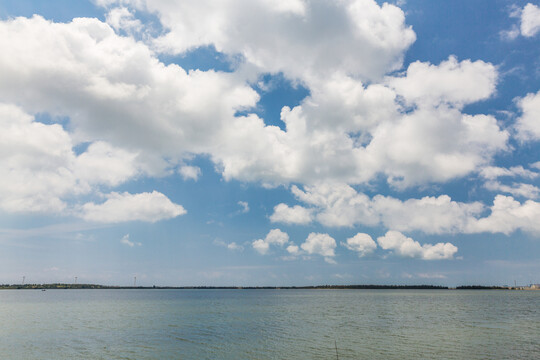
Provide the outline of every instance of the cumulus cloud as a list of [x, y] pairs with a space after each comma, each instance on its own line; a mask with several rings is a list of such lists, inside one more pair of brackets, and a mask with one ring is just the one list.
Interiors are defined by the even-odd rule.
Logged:
[[[538, 172], [526, 169], [521, 166], [516, 166], [508, 168], [496, 167], [492, 166], [488, 166], [481, 169], [480, 174], [482, 177], [488, 180], [494, 180], [500, 177], [519, 177], [531, 179], [537, 178], [540, 174]], [[530, 164], [530, 167], [538, 169], [535, 164]]]
[[290, 77], [306, 79], [338, 70], [372, 78], [399, 67], [405, 50], [415, 41], [415, 33], [406, 25], [403, 11], [397, 7], [389, 4], [379, 5], [373, 0], [350, 0], [342, 2], [245, 0], [212, 2], [208, 1], [167, 3], [162, 1], [118, 1], [155, 14], [168, 32], [154, 41], [156, 48], [162, 51], [181, 53], [201, 46], [214, 45], [218, 51], [232, 55], [241, 54], [247, 63], [259, 68], [261, 72], [283, 72]]
[[397, 231], [389, 231], [383, 236], [378, 238], [377, 242], [382, 249], [393, 251], [396, 255], [404, 257], [417, 258], [428, 260], [432, 260], [453, 259], [455, 253], [458, 251], [457, 247], [450, 243], [438, 243], [434, 245], [430, 244], [426, 244], [422, 245], [418, 242], [408, 237]]
[[184, 180], [192, 180], [197, 181], [199, 177], [201, 174], [201, 170], [199, 167], [193, 166], [189, 166], [185, 165], [180, 167], [178, 171]]
[[300, 248], [296, 245], [289, 245], [286, 249], [288, 253], [294, 256], [300, 254]]
[[289, 235], [279, 229], [271, 229], [264, 239], [258, 239], [253, 241], [252, 244], [253, 248], [258, 252], [263, 255], [267, 253], [271, 245], [276, 245], [282, 247], [289, 242]]
[[459, 62], [455, 56], [450, 56], [448, 60], [442, 62], [438, 65], [416, 61], [409, 65], [405, 76], [401, 77], [389, 78], [388, 82], [409, 104], [432, 105], [437, 105], [443, 102], [459, 106], [485, 99], [492, 95], [495, 89], [497, 74], [495, 66], [480, 60], [474, 62], [467, 60]]
[[107, 223], [114, 223], [130, 221], [156, 222], [161, 220], [170, 219], [185, 214], [186, 211], [181, 205], [175, 204], [163, 194], [156, 191], [150, 193], [131, 194], [127, 193], [112, 193], [107, 195], [107, 199], [104, 203], [98, 204], [91, 202], [84, 204], [81, 208], [80, 216], [84, 219], [88, 221]]
[[489, 216], [479, 219], [469, 227], [469, 232], [500, 232], [505, 234], [509, 234], [519, 229], [529, 232], [540, 233], [540, 223], [538, 220], [540, 217], [540, 203], [532, 200], [528, 200], [522, 203], [519, 202], [510, 196], [497, 195], [491, 207]]
[[523, 36], [528, 37], [532, 37], [536, 35], [540, 30], [540, 8], [532, 3], [528, 3], [523, 9], [521, 15], [521, 20], [520, 29]]
[[344, 246], [349, 250], [357, 252], [359, 257], [362, 257], [371, 253], [376, 249], [377, 245], [370, 235], [363, 233], [359, 233], [354, 236], [341, 243]]
[[57, 212], [63, 210], [66, 206], [61, 197], [75, 187], [77, 181], [73, 172], [73, 164], [75, 160], [75, 155], [72, 150], [71, 138], [60, 125], [50, 125], [34, 122], [32, 117], [17, 107], [12, 105], [0, 104], [0, 123], [2, 130], [0, 134], [0, 167], [2, 175], [0, 179], [0, 205], [2, 209], [10, 212], [25, 211], [50, 211]]
[[[491, 207], [478, 202], [469, 203], [453, 201], [448, 195], [402, 200], [387, 196], [377, 195], [371, 198], [346, 184], [320, 184], [313, 186], [305, 186], [303, 191], [294, 185], [291, 190], [299, 200], [312, 206], [315, 220], [326, 226], [337, 227], [350, 227], [359, 225], [370, 226], [380, 226], [399, 231], [421, 231], [427, 234], [483, 233], [503, 233], [508, 234], [518, 229], [529, 232], [539, 232], [540, 228], [534, 218], [540, 215], [540, 202], [529, 200], [522, 203], [509, 196], [497, 195]], [[538, 190], [533, 186], [525, 186], [517, 185], [509, 188], [496, 186], [498, 190], [508, 190], [508, 192], [527, 197], [537, 196]]]
[[[461, 105], [486, 98], [492, 94], [498, 73], [492, 65], [481, 61], [459, 60], [452, 57], [438, 65], [419, 63], [411, 64], [405, 74], [376, 83], [385, 74], [400, 67], [403, 54], [416, 38], [400, 9], [390, 4], [379, 5], [373, 0], [334, 2], [300, 2], [287, 6], [261, 0], [235, 3], [177, 2], [173, 3], [136, 1], [107, 2], [104, 6], [121, 5], [111, 10], [108, 24], [95, 19], [78, 18], [69, 23], [53, 23], [40, 17], [12, 19], [0, 22], [0, 47], [11, 56], [0, 58], [0, 99], [20, 104], [31, 112], [48, 112], [54, 115], [68, 116], [75, 138], [91, 142], [105, 141], [136, 155], [143, 171], [151, 175], [163, 174], [194, 154], [208, 154], [226, 180], [256, 181], [265, 184], [312, 183], [321, 179], [357, 184], [369, 182], [382, 174], [397, 188], [432, 182], [441, 182], [463, 176], [488, 163], [497, 152], [505, 149], [508, 134], [499, 128], [495, 118], [484, 115], [466, 116], [459, 111]], [[283, 107], [281, 114], [286, 129], [266, 125], [264, 119], [248, 111], [256, 106], [260, 96], [250, 85], [263, 73], [279, 73], [309, 89], [310, 95], [293, 109]], [[241, 56], [241, 63], [232, 73], [193, 70], [188, 72], [174, 64], [166, 65], [157, 60], [156, 51], [184, 52], [209, 44], [224, 55]], [[166, 29], [165, 34], [149, 46], [130, 37], [120, 36], [111, 27], [133, 26], [133, 9], [155, 13]], [[185, 179], [197, 179], [197, 169], [183, 166], [178, 170]], [[420, 107], [411, 113], [403, 110], [398, 98], [414, 103]], [[372, 82], [367, 86], [362, 83], [363, 78]]]
[[290, 224], [300, 224], [304, 225], [309, 223], [312, 221], [311, 210], [298, 205], [290, 207], [282, 202], [274, 207], [274, 213], [270, 217], [271, 222], [278, 222]]
[[466, 228], [475, 215], [479, 215], [485, 209], [481, 203], [459, 203], [451, 200], [450, 196], [444, 195], [437, 197], [426, 197], [419, 199], [409, 199], [405, 201], [390, 197], [380, 195], [370, 198], [366, 195], [345, 184], [321, 184], [316, 186], [305, 186], [303, 191], [296, 187], [292, 187], [292, 191], [299, 200], [309, 204], [315, 206], [315, 217], [322, 225], [336, 227], [361, 225], [374, 226], [383, 225], [388, 228], [397, 229], [403, 231], [420, 230], [427, 233], [436, 234], [459, 232]]
[[89, 145], [88, 149], [77, 157], [74, 166], [74, 172], [77, 178], [85, 182], [86, 185], [90, 186], [98, 184], [105, 184], [109, 186], [116, 186], [127, 181], [142, 173], [142, 169], [138, 168], [137, 160], [139, 154], [116, 148], [105, 142], [95, 142]]
[[411, 113], [403, 116], [397, 123], [383, 123], [374, 131], [372, 141], [366, 148], [368, 160], [383, 167], [379, 170], [387, 175], [389, 183], [399, 188], [427, 182], [445, 182], [451, 179], [462, 177], [474, 171], [479, 167], [487, 165], [497, 152], [507, 149], [508, 132], [500, 129], [495, 118], [487, 115], [464, 115], [456, 109], [443, 105], [436, 107], [419, 108]]
[[540, 197], [540, 188], [530, 184], [520, 183], [512, 183], [512, 185], [506, 185], [501, 183], [497, 181], [489, 181], [484, 184], [485, 188], [491, 191], [498, 192], [506, 193], [510, 194], [514, 196], [524, 197], [530, 199], [536, 199]]
[[320, 255], [324, 257], [326, 262], [334, 263], [333, 259], [335, 255], [336, 241], [332, 237], [327, 234], [321, 233], [310, 233], [304, 243], [302, 243], [300, 247], [308, 254], [312, 255], [313, 254]]
[[129, 34], [136, 33], [142, 30], [143, 26], [140, 20], [136, 19], [130, 10], [124, 7], [117, 7], [119, 8], [114, 8], [109, 11], [106, 16], [106, 22], [113, 28], [117, 31], [122, 30]]
[[47, 112], [53, 115], [68, 116], [77, 139], [90, 140], [97, 139], [109, 142], [126, 149], [144, 150], [148, 160], [146, 165], [156, 173], [163, 170], [151, 155], [168, 158], [173, 163], [180, 160], [186, 152], [211, 152], [213, 144], [220, 143], [219, 136], [225, 121], [233, 118], [236, 111], [255, 105], [258, 95], [245, 81], [232, 74], [209, 71], [187, 71], [176, 65], [163, 65], [146, 45], [131, 38], [117, 35], [109, 25], [96, 19], [76, 18], [68, 23], [54, 23], [37, 16], [30, 18], [16, 18], [0, 22], [0, 45], [9, 56], [0, 58], [0, 99], [19, 104], [32, 113]]
[[518, 100], [517, 104], [523, 114], [517, 119], [516, 125], [518, 138], [524, 141], [535, 141], [540, 139], [540, 121], [537, 120], [540, 118], [540, 91], [535, 94], [531, 93], [524, 97]]
[[74, 145], [71, 135], [58, 124], [49, 125], [35, 121], [35, 118], [14, 105], [0, 104], [0, 124], [2, 128], [0, 135], [0, 170], [2, 174], [0, 181], [0, 208], [9, 212], [48, 212], [59, 213], [67, 208], [65, 197], [89, 193], [94, 189], [101, 186], [110, 187], [116, 186], [145, 172], [139, 161], [138, 154], [113, 146], [101, 140], [90, 144], [85, 151], [77, 155], [73, 149]]

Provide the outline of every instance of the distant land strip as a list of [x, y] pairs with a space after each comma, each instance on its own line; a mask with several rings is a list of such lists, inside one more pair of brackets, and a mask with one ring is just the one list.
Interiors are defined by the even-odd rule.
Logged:
[[249, 290], [268, 289], [272, 290], [303, 289], [309, 290], [342, 289], [402, 289], [443, 290], [540, 290], [538, 285], [512, 287], [506, 286], [488, 286], [474, 285], [451, 287], [431, 285], [328, 285], [306, 286], [258, 286], [254, 287], [248, 286], [155, 286], [116, 286], [93, 284], [78, 284], [56, 283], [50, 284], [0, 284], [0, 290], [21, 289], [33, 289], [37, 290], [58, 289], [165, 289], [194, 290], [216, 290], [220, 289], [225, 290], [243, 290]]

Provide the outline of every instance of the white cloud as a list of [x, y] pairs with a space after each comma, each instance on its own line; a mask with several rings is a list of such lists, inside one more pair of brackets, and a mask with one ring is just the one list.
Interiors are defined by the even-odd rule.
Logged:
[[517, 104], [523, 114], [517, 119], [516, 126], [518, 138], [524, 141], [534, 141], [540, 139], [540, 91], [535, 94], [531, 93], [524, 97], [518, 100]]
[[252, 243], [253, 248], [258, 252], [263, 255], [267, 253], [269, 249], [269, 244], [262, 239], [256, 239], [258, 240], [254, 240]]
[[289, 254], [294, 255], [298, 255], [300, 254], [300, 250], [298, 246], [296, 245], [289, 245], [286, 249]]
[[540, 30], [540, 7], [536, 6], [529, 2], [523, 9], [521, 15], [521, 24], [520, 29], [523, 36], [528, 37], [532, 37], [536, 35]]
[[499, 32], [500, 37], [504, 40], [513, 40], [517, 38], [520, 34], [520, 30], [518, 26], [517, 25], [513, 25], [509, 30], [503, 30]]
[[131, 2], [133, 6], [156, 14], [163, 26], [170, 31], [155, 41], [156, 47], [162, 51], [181, 53], [200, 46], [213, 45], [218, 51], [232, 55], [241, 54], [247, 63], [258, 68], [263, 72], [284, 72], [288, 77], [305, 79], [338, 71], [372, 78], [399, 67], [404, 51], [415, 41], [415, 34], [405, 23], [404, 11], [390, 4], [379, 6], [372, 0], [362, 0], [338, 2], [304, 1], [281, 1], [253, 0], [237, 1], [162, 2], [137, 0]]
[[243, 201], [238, 201], [238, 203], [237, 204], [241, 206], [241, 213], [246, 213], [250, 211], [249, 204], [247, 202]]
[[453, 259], [454, 255], [459, 249], [451, 243], [438, 243], [434, 245], [430, 244], [426, 244], [422, 245], [418, 242], [408, 237], [397, 231], [389, 231], [383, 236], [378, 238], [377, 241], [380, 247], [385, 250], [392, 250], [396, 255], [404, 257], [418, 258], [426, 260], [432, 260]]
[[450, 56], [448, 60], [442, 62], [438, 65], [417, 61], [410, 64], [406, 72], [406, 76], [390, 78], [388, 80], [390, 86], [396, 90], [398, 94], [403, 96], [406, 101], [412, 104], [429, 105], [437, 105], [444, 102], [459, 106], [485, 99], [492, 95], [495, 89], [497, 74], [495, 66], [480, 60], [474, 61], [466, 60], [459, 62], [455, 56]]
[[381, 167], [380, 171], [386, 174], [390, 183], [396, 187], [400, 188], [428, 182], [445, 182], [454, 178], [460, 178], [474, 171], [481, 166], [487, 165], [496, 153], [507, 149], [508, 132], [500, 129], [494, 117], [485, 115], [464, 115], [454, 108], [441, 105], [436, 108], [419, 108], [411, 113], [403, 116], [401, 120], [395, 123], [387, 122], [382, 124], [374, 131], [372, 141], [366, 148], [367, 160]]
[[528, 200], [523, 203], [516, 201], [513, 197], [509, 196], [497, 195], [494, 200], [493, 205], [490, 209], [491, 213], [487, 217], [481, 218], [471, 225], [468, 232], [499, 232], [509, 234], [516, 230], [520, 229], [527, 232], [540, 233], [540, 222], [537, 220], [540, 219], [540, 203], [532, 200]]
[[280, 203], [274, 207], [274, 213], [270, 217], [271, 222], [278, 222], [290, 224], [301, 224], [303, 225], [308, 224], [312, 221], [311, 210], [297, 205], [290, 207], [284, 203]]
[[447, 277], [446, 275], [438, 273], [417, 273], [416, 276], [420, 278], [427, 279], [446, 279]]
[[[540, 174], [537, 172], [526, 169], [521, 166], [516, 166], [508, 168], [496, 167], [492, 166], [488, 166], [481, 169], [480, 174], [484, 179], [493, 180], [503, 176], [510, 177], [519, 177], [531, 179], [537, 178]], [[535, 168], [535, 164], [531, 164], [530, 167]]]
[[369, 197], [363, 194], [357, 193], [350, 185], [342, 184], [325, 183], [314, 186], [305, 186], [303, 191], [294, 185], [291, 189], [294, 195], [301, 201], [314, 206], [318, 209], [315, 217], [320, 223], [326, 226], [352, 226], [355, 224], [376, 225], [379, 221], [378, 215], [372, 209]]
[[199, 167], [193, 166], [189, 166], [185, 165], [180, 167], [178, 171], [184, 180], [192, 180], [197, 181], [199, 177], [201, 174], [201, 170]]
[[345, 243], [342, 242], [342, 245], [349, 249], [349, 250], [357, 252], [359, 257], [362, 257], [371, 253], [376, 249], [377, 245], [370, 235], [363, 233], [358, 233], [353, 237], [347, 239]]
[[220, 135], [224, 124], [232, 119], [236, 111], [254, 106], [258, 98], [257, 93], [246, 84], [244, 79], [234, 74], [196, 71], [187, 72], [177, 65], [163, 65], [146, 45], [129, 37], [118, 36], [109, 25], [96, 19], [76, 18], [71, 23], [53, 23], [38, 16], [30, 18], [17, 18], [0, 22], [0, 45], [7, 56], [0, 58], [0, 97], [3, 101], [17, 103], [30, 113], [46, 112], [52, 115], [68, 116], [77, 141], [106, 141], [124, 149], [144, 153], [147, 167], [155, 174], [162, 172], [164, 166], [170, 165], [167, 161], [155, 162], [156, 158], [165, 158], [174, 164], [188, 153], [214, 152], [216, 145], [224, 142]]
[[501, 183], [497, 181], [487, 181], [484, 185], [488, 190], [496, 192], [501, 192], [510, 194], [514, 196], [519, 196], [524, 197], [530, 199], [536, 199], [540, 197], [540, 188], [530, 184], [518, 183], [514, 183], [511, 185], [506, 185]]
[[299, 200], [314, 206], [315, 217], [322, 225], [336, 227], [363, 225], [372, 226], [383, 225], [389, 228], [405, 231], [420, 230], [427, 233], [436, 234], [460, 232], [484, 210], [484, 206], [480, 203], [461, 203], [453, 201], [446, 194], [438, 197], [426, 197], [419, 199], [410, 199], [403, 201], [395, 198], [378, 195], [372, 198], [364, 194], [356, 192], [351, 186], [344, 184], [320, 184], [316, 186], [304, 186], [304, 192], [293, 185], [292, 191]]
[[334, 262], [333, 258], [335, 254], [336, 243], [334, 239], [327, 234], [319, 233], [309, 233], [308, 237], [304, 243], [302, 243], [300, 247], [307, 253], [311, 255], [315, 254], [323, 256], [327, 262], [332, 263]]
[[154, 191], [150, 193], [131, 194], [127, 193], [112, 193], [107, 196], [107, 200], [101, 204], [87, 203], [82, 206], [80, 216], [85, 220], [90, 221], [108, 223], [114, 223], [130, 221], [136, 221], [155, 222], [176, 217], [185, 214], [186, 210], [180, 205], [172, 203], [164, 194]]
[[227, 244], [227, 248], [230, 250], [239, 250], [239, 251], [243, 250], [243, 246], [239, 245], [235, 242], [230, 242], [232, 243]]
[[117, 7], [119, 8], [114, 8], [109, 11], [106, 16], [106, 22], [113, 28], [117, 31], [122, 30], [129, 34], [136, 33], [142, 30], [143, 26], [140, 20], [136, 19], [129, 9], [122, 7]]
[[138, 154], [121, 149], [101, 141], [91, 143], [85, 151], [77, 156], [73, 150], [74, 145], [70, 134], [57, 124], [48, 125], [38, 122], [31, 116], [18, 107], [6, 104], [0, 104], [0, 123], [2, 130], [0, 137], [0, 206], [4, 210], [11, 212], [48, 212], [59, 213], [68, 207], [64, 199], [70, 196], [87, 194], [101, 186], [116, 186], [145, 172], [139, 162]]
[[259, 239], [252, 241], [252, 245], [254, 249], [263, 255], [267, 253], [271, 245], [277, 245], [282, 247], [289, 242], [289, 235], [279, 229], [271, 229], [264, 239]]
[[134, 247], [135, 245], [140, 246], [142, 246], [142, 243], [138, 242], [133, 242], [129, 240], [130, 235], [129, 234], [125, 234], [120, 241], [121, 243], [130, 247]]
[[216, 238], [213, 242], [215, 245], [225, 247], [230, 250], [237, 251], [243, 251], [244, 247], [241, 245], [240, 245], [233, 241], [233, 242], [228, 243], [222, 240], [223, 239]]
[[45, 211], [59, 212], [67, 206], [61, 197], [75, 188], [77, 182], [73, 170], [75, 155], [72, 150], [72, 144], [69, 136], [60, 125], [50, 125], [34, 122], [32, 117], [13, 105], [0, 104], [0, 153], [0, 207], [8, 212], [31, 211], [47, 212]]
[[390, 197], [378, 195], [373, 198], [373, 207], [377, 213], [381, 215], [381, 222], [386, 228], [404, 231], [409, 231], [420, 230], [429, 234], [459, 233], [464, 231], [468, 227], [470, 223], [475, 221], [475, 217], [481, 214], [484, 210], [484, 205], [478, 202], [464, 203], [453, 201], [448, 195], [441, 195], [437, 197], [424, 197], [420, 199], [408, 199], [404, 201]]
[[288, 234], [278, 229], [272, 229], [267, 235], [265, 239], [265, 241], [269, 244], [275, 244], [281, 246], [282, 246], [288, 243], [289, 239], [289, 238]]
[[129, 152], [125, 150], [116, 148], [104, 142], [96, 142], [89, 145], [88, 150], [77, 157], [74, 166], [74, 172], [76, 176], [90, 186], [97, 184], [105, 184], [109, 186], [116, 186], [134, 177], [142, 172], [137, 166], [137, 160], [138, 154]]
[[[427, 234], [485, 233], [510, 233], [517, 230], [536, 233], [540, 231], [540, 222], [536, 221], [540, 216], [540, 202], [529, 200], [521, 203], [509, 196], [497, 195], [491, 208], [479, 202], [466, 203], [453, 201], [447, 194], [436, 197], [424, 197], [420, 199], [409, 199], [404, 201], [388, 196], [377, 195], [371, 198], [364, 194], [356, 192], [351, 186], [343, 184], [320, 184], [315, 186], [305, 186], [303, 191], [294, 185], [291, 190], [299, 200], [313, 206], [314, 218], [323, 225], [334, 227], [350, 227], [359, 225], [370, 226], [380, 226], [399, 231], [421, 231]], [[533, 186], [516, 186], [507, 188], [502, 186], [499, 190], [507, 190], [526, 197], [534, 197], [538, 195], [538, 189]]]
[[[137, 156], [138, 167], [131, 177], [141, 172], [151, 175], [165, 174], [192, 154], [208, 154], [226, 180], [256, 181], [265, 184], [310, 183], [323, 180], [357, 184], [368, 182], [383, 174], [397, 187], [444, 181], [466, 175], [489, 162], [495, 153], [506, 148], [507, 132], [501, 131], [493, 117], [484, 115], [464, 116], [455, 106], [490, 97], [497, 75], [493, 65], [479, 61], [458, 61], [453, 57], [439, 65], [416, 63], [410, 66], [405, 76], [387, 80], [404, 99], [418, 103], [421, 94], [433, 94], [431, 102], [406, 115], [396, 101], [396, 91], [383, 84], [362, 85], [361, 78], [373, 80], [400, 66], [404, 52], [415, 39], [414, 32], [405, 24], [403, 11], [387, 3], [381, 6], [370, 0], [352, 1], [299, 3], [285, 6], [266, 1], [246, 1], [231, 7], [228, 0], [207, 6], [206, 2], [119, 2], [129, 10], [119, 10], [109, 21], [120, 24], [122, 19], [131, 19], [131, 7], [156, 14], [169, 32], [155, 42], [160, 48], [182, 53], [198, 46], [214, 45], [218, 51], [233, 56], [242, 54], [244, 59], [234, 73], [207, 71], [186, 71], [175, 64], [165, 65], [158, 60], [155, 52], [142, 42], [117, 35], [109, 25], [96, 19], [78, 18], [69, 23], [53, 23], [38, 16], [0, 21], [0, 46], [8, 56], [0, 58], [0, 99], [20, 104], [30, 112], [45, 112], [68, 117], [76, 141], [104, 141]], [[283, 107], [281, 116], [287, 128], [266, 125], [263, 119], [249, 113], [260, 97], [248, 84], [267, 72], [283, 72], [286, 77], [308, 88], [310, 96], [294, 109]], [[181, 167], [178, 172], [187, 179], [195, 179], [199, 175], [195, 168]], [[436, 79], [450, 79], [446, 87], [437, 83]], [[247, 116], [235, 116], [239, 110], [248, 110]], [[420, 73], [434, 80], [426, 83]]]

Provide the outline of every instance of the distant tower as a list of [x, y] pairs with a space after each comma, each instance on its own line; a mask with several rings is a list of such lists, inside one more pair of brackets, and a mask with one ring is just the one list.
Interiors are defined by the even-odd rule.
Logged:
[[77, 280], [78, 278], [76, 275], [75, 277], [75, 284], [77, 284]]
[[22, 285], [24, 285], [25, 281], [25, 276], [23, 276], [22, 279]]
[[136, 287], [136, 275], [134, 278], [134, 287]]

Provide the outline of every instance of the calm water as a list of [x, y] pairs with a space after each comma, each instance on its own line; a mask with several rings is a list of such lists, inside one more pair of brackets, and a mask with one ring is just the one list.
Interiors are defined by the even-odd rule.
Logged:
[[44, 292], [36, 290], [0, 290], [0, 359], [336, 359], [335, 340], [340, 359], [540, 359], [540, 291], [357, 290], [49, 290]]

